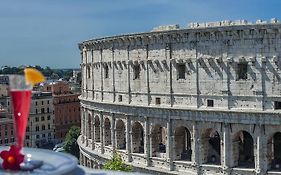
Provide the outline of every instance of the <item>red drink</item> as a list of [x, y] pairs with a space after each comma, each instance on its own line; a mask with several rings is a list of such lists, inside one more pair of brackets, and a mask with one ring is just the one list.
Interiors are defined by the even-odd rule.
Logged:
[[11, 90], [10, 92], [12, 100], [14, 117], [14, 128], [16, 133], [17, 145], [21, 148], [23, 147], [25, 136], [27, 123], [30, 109], [31, 91], [32, 90]]

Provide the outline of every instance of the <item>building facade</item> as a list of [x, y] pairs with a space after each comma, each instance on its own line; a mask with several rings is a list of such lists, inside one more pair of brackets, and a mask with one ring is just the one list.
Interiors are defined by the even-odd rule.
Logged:
[[52, 94], [47, 92], [33, 91], [32, 94], [32, 98], [30, 110], [30, 114], [28, 120], [28, 125], [26, 131], [26, 133], [25, 146], [30, 147], [44, 147], [44, 146], [49, 144], [53, 144], [54, 140], [54, 111]]
[[6, 108], [0, 108], [0, 145], [2, 146], [6, 146], [10, 145], [15, 144], [15, 135], [13, 123], [13, 119], [7, 117], [10, 116]]
[[181, 29], [177, 26], [160, 27], [151, 32], [136, 34], [115, 36], [85, 41], [79, 44], [81, 55], [82, 83], [81, 106], [81, 135], [78, 140], [80, 148], [80, 163], [85, 166], [97, 168], [103, 165], [116, 151], [126, 163], [132, 165], [135, 169], [152, 173], [167, 174], [241, 174], [245, 175], [260, 174], [281, 174], [281, 168], [281, 94], [281, 81], [280, 77], [281, 59], [281, 24], [273, 18], [269, 23], [259, 20], [254, 24], [242, 20], [205, 23], [193, 23], [186, 29]]
[[76, 126], [80, 127], [81, 120], [80, 115], [81, 114], [80, 109], [80, 103], [78, 97], [81, 94], [74, 93], [70, 90], [69, 85], [67, 82], [60, 81], [53, 83], [49, 84], [44, 87], [44, 91], [47, 91], [52, 92], [53, 97], [54, 111], [54, 118], [55, 134], [55, 138], [57, 142], [61, 142], [64, 141], [66, 135], [69, 130], [72, 126]]

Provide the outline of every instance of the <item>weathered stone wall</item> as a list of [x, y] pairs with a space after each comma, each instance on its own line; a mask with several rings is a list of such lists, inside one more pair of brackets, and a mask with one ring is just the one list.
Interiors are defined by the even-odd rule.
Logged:
[[[78, 140], [83, 158], [86, 149], [91, 149], [94, 155], [102, 160], [107, 159], [116, 150], [127, 163], [139, 168], [144, 168], [153, 172], [201, 174], [274, 174], [273, 170], [280, 172], [281, 156], [277, 150], [278, 146], [281, 120], [280, 115], [281, 102], [280, 89], [281, 24], [277, 23], [266, 24], [262, 23], [253, 25], [241, 21], [229, 26], [224, 23], [205, 25], [202, 29], [202, 24], [194, 25], [189, 29], [179, 29], [171, 31], [161, 31], [96, 39], [83, 42], [79, 46], [82, 58], [81, 66], [82, 70], [82, 94], [80, 98], [82, 107], [82, 137]], [[138, 123], [138, 130], [134, 127]]]

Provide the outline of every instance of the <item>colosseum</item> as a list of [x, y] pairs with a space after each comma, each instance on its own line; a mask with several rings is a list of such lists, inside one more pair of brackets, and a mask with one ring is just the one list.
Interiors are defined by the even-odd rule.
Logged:
[[77, 140], [80, 150], [80, 163], [86, 167], [99, 168], [117, 152], [127, 164], [132, 166], [135, 170], [155, 174], [209, 174], [248, 175], [281, 174], [281, 58], [281, 23], [275, 19], [268, 21], [259, 20], [253, 24], [244, 20], [201, 23], [192, 23], [186, 28], [180, 28], [179, 25], [162, 26], [154, 28], [151, 32], [115, 36], [89, 40], [78, 43], [81, 54], [82, 81], [81, 108], [81, 135]]

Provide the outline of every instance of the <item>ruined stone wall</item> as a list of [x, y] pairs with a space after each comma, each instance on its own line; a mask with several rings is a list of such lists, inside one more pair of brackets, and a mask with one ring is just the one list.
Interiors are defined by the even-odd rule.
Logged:
[[[83, 92], [92, 99], [99, 101], [116, 102], [120, 102], [128, 104], [145, 105], [153, 106], [156, 102], [156, 98], [160, 98], [160, 102], [161, 106], [169, 106], [206, 108], [207, 104], [207, 100], [213, 100], [213, 107], [227, 109], [270, 110], [274, 110], [274, 101], [279, 101], [280, 93], [280, 61], [281, 51], [280, 24], [268, 24], [266, 25], [252, 25], [208, 28], [204, 29], [192, 29], [178, 30], [171, 32], [156, 32], [116, 37], [100, 40], [95, 40], [82, 43], [83, 46], [82, 53], [84, 55], [82, 63], [83, 81]], [[239, 80], [239, 64], [246, 64], [246, 78]], [[179, 71], [177, 67], [179, 64], [185, 66], [184, 78], [178, 78]], [[140, 68], [139, 77], [134, 79], [134, 66], [139, 64]]]
[[277, 151], [280, 147], [281, 121], [280, 114], [281, 106], [280, 85], [281, 27], [279, 23], [263, 24], [249, 24], [242, 21], [229, 26], [224, 23], [215, 24], [193, 24], [192, 28], [160, 31], [138, 34], [118, 36], [86, 41], [79, 44], [82, 58], [81, 66], [82, 72], [81, 119], [82, 134], [78, 141], [80, 147], [82, 162], [88, 162], [109, 159], [113, 152], [117, 152], [127, 164], [133, 165], [136, 169], [144, 169], [154, 173], [223, 174], [277, 174], [281, 172], [281, 154]]

